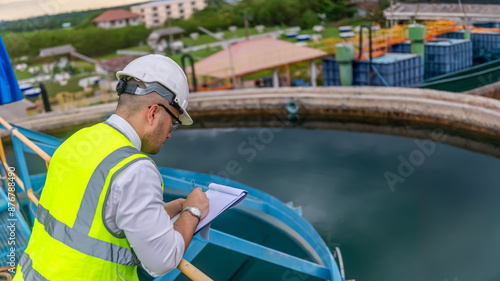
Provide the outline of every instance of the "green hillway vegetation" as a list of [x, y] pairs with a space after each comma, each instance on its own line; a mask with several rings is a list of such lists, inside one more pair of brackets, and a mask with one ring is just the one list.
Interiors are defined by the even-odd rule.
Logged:
[[[280, 29], [283, 30], [291, 26], [298, 26], [302, 28], [300, 34], [313, 34], [312, 26], [324, 23], [325, 29], [322, 34], [323, 38], [338, 37], [339, 32], [337, 26], [346, 25], [353, 25], [376, 21], [385, 22], [380, 18], [381, 10], [388, 5], [385, 1], [379, 8], [366, 18], [355, 18], [356, 9], [349, 0], [242, 0], [235, 4], [229, 4], [222, 0], [209, 0], [207, 8], [197, 12], [186, 20], [177, 19], [170, 22], [171, 26], [178, 26], [186, 30], [182, 41], [186, 47], [216, 42], [216, 39], [198, 30], [198, 26], [202, 26], [214, 32], [223, 32], [226, 39], [245, 36], [246, 31], [251, 35], [259, 33], [254, 27], [258, 25], [265, 25], [264, 33]], [[39, 49], [68, 44], [73, 45], [78, 52], [95, 59], [104, 59], [117, 57], [116, 50], [126, 50], [151, 52], [150, 46], [145, 45], [148, 36], [153, 30], [168, 27], [164, 26], [148, 29], [144, 25], [127, 27], [116, 29], [105, 29], [94, 27], [92, 20], [105, 10], [77, 12], [51, 16], [40, 17], [31, 19], [0, 23], [0, 31], [8, 52], [11, 58], [28, 56], [27, 64], [31, 66], [40, 65], [45, 62], [38, 57]], [[77, 60], [72, 71], [77, 77], [81, 78], [93, 70], [94, 66], [87, 62]], [[207, 48], [189, 53], [198, 61], [220, 50], [222, 48]], [[74, 91], [78, 79], [72, 79], [64, 86], [47, 86], [51, 89], [61, 91]], [[28, 78], [33, 75], [27, 71], [22, 72], [15, 70], [16, 78], [21, 79]], [[243, 28], [245, 14], [250, 27], [247, 31]], [[71, 22], [71, 28], [60, 28], [62, 22]], [[196, 40], [188, 35], [194, 31], [200, 34]], [[181, 54], [171, 56], [174, 60], [180, 63]], [[228, 30], [228, 26], [238, 26], [237, 30], [233, 32]], [[318, 14], [323, 14], [327, 17], [322, 23]], [[282, 36], [284, 40], [295, 41]]]
[[[327, 27], [350, 20], [354, 17], [356, 10], [349, 0], [243, 0], [235, 4], [229, 4], [222, 0], [208, 0], [208, 7], [195, 13], [187, 20], [176, 19], [171, 22], [171, 26], [181, 26], [185, 31], [184, 46], [191, 46], [213, 42], [217, 40], [198, 31], [198, 26], [202, 26], [214, 32], [225, 32], [225, 38], [240, 37], [244, 36], [244, 15], [246, 14], [250, 26], [249, 31], [251, 35], [257, 33], [254, 27], [258, 25], [264, 25], [268, 31], [289, 26], [299, 26], [307, 33], [315, 25], [322, 23], [317, 14], [326, 14], [325, 23]], [[108, 55], [114, 53], [119, 49], [125, 49], [145, 44], [147, 37], [154, 29], [147, 29], [144, 25], [114, 29], [104, 29], [95, 27], [91, 21], [104, 10], [69, 13], [47, 17], [41, 17], [13, 22], [5, 22], [0, 24], [0, 31], [11, 59], [22, 56], [28, 56], [35, 59], [40, 49], [67, 44], [71, 44], [81, 53], [94, 58]], [[338, 30], [326, 28], [325, 37], [335, 36]], [[65, 29], [60, 28], [62, 22], [71, 22], [72, 27]], [[201, 33], [196, 41], [188, 36], [193, 32]], [[228, 26], [236, 26], [240, 28], [235, 32], [228, 31]]]

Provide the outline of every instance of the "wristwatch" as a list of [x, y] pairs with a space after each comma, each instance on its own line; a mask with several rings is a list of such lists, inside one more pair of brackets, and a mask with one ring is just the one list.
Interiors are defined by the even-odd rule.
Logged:
[[181, 214], [186, 211], [187, 211], [192, 215], [196, 217], [200, 220], [201, 220], [202, 214], [199, 208], [192, 206], [188, 206], [183, 209], [180, 214]]

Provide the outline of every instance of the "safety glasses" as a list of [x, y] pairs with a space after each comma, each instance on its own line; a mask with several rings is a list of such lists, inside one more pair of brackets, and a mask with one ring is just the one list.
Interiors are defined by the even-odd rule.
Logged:
[[[181, 125], [182, 125], [182, 123], [167, 107], [161, 104], [156, 104], [159, 106], [165, 109], [168, 114], [174, 119], [171, 125], [171, 132], [172, 132]], [[151, 106], [147, 107], [150, 108], [151, 108]]]

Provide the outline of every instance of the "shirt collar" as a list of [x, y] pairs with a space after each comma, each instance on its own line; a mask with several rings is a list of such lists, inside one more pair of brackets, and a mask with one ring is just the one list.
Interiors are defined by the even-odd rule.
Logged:
[[132, 126], [124, 119], [118, 115], [114, 114], [113, 113], [106, 121], [106, 122], [111, 124], [127, 137], [127, 138], [133, 145], [136, 149], [140, 151], [141, 149], [141, 144], [142, 146], [141, 140], [139, 136]]

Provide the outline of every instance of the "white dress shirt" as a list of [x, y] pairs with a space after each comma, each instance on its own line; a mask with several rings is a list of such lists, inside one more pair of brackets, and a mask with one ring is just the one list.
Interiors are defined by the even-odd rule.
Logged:
[[[164, 208], [163, 195], [161, 184], [161, 176], [156, 166], [149, 160], [141, 160], [132, 164], [117, 175], [111, 186], [105, 208], [105, 222], [109, 230], [115, 234], [125, 234], [132, 248], [142, 263], [143, 267], [154, 277], [165, 274], [177, 266], [183, 256], [185, 247], [182, 235], [173, 229], [173, 224]], [[116, 128], [130, 140], [136, 149], [141, 150], [141, 141], [137, 133], [129, 123], [118, 115], [114, 114], [106, 122]]]

